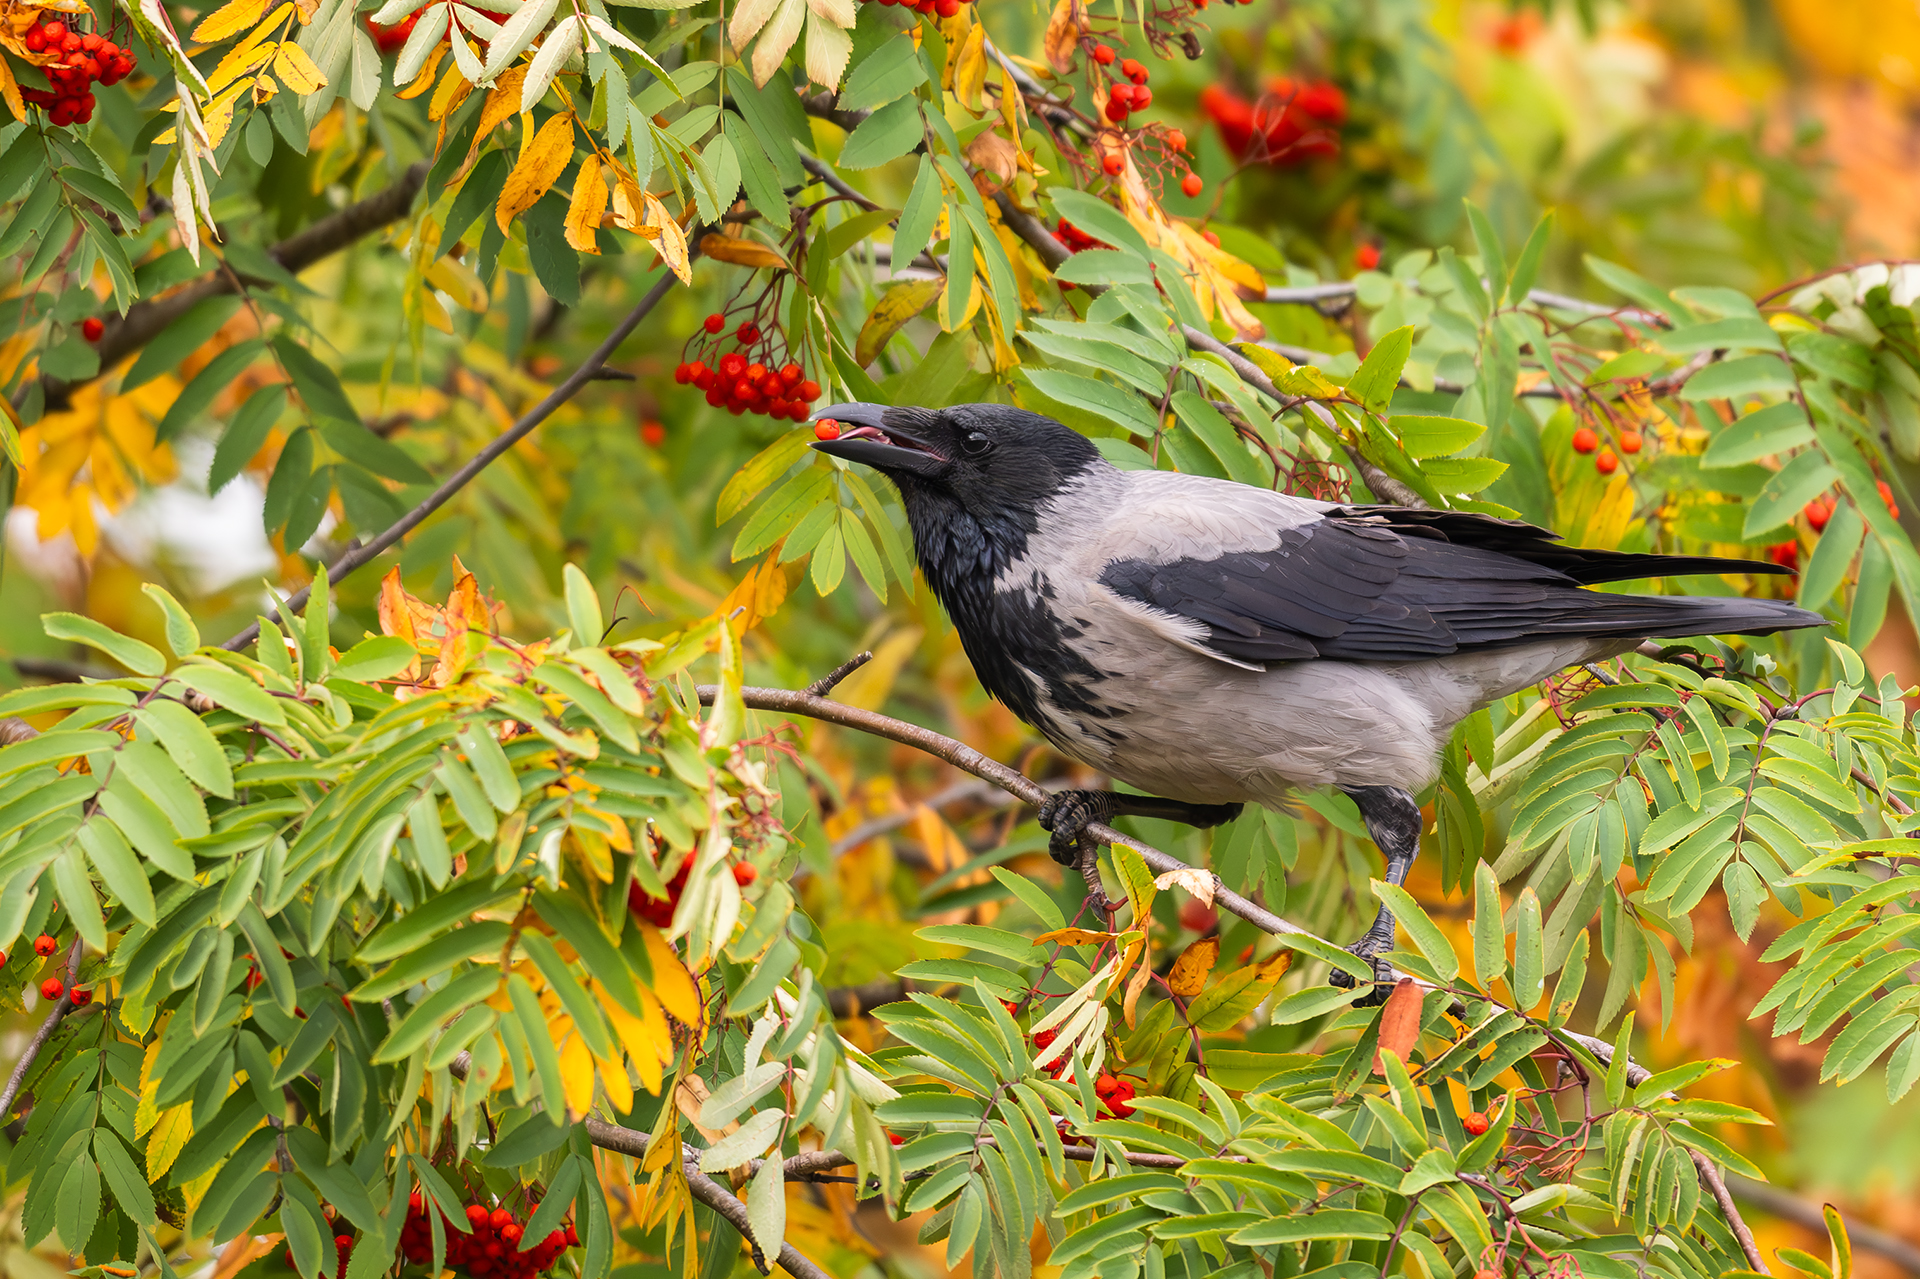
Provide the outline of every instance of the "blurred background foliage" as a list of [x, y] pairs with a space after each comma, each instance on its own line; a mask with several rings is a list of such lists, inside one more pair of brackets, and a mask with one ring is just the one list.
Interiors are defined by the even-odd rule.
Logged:
[[[1170, 213], [1213, 219], [1224, 242], [1278, 284], [1340, 279], [1418, 248], [1470, 247], [1461, 199], [1475, 199], [1514, 245], [1546, 209], [1557, 217], [1541, 287], [1606, 300], [1581, 259], [1598, 254], [1664, 284], [1722, 284], [1759, 296], [1849, 261], [1920, 254], [1920, 8], [1906, 0], [1602, 0], [1516, 7], [1463, 0], [1255, 0], [1209, 7], [1202, 57], [1156, 65], [1156, 116], [1192, 129], [1202, 196], [1167, 195]], [[615, 363], [635, 379], [590, 388], [411, 537], [400, 562], [412, 593], [444, 598], [455, 554], [507, 608], [506, 632], [539, 635], [565, 624], [560, 565], [581, 563], [619, 619], [615, 639], [662, 634], [719, 607], [741, 580], [728, 552], [740, 524], [714, 526], [715, 499], [738, 466], [790, 426], [714, 408], [671, 378], [684, 341], [747, 277], [743, 268], [703, 265], [694, 289], [671, 292]], [[158, 644], [164, 619], [138, 586], [157, 581], [189, 605], [209, 637], [239, 629], [262, 607], [262, 577], [282, 591], [303, 585], [310, 560], [265, 540], [258, 516], [279, 433], [230, 486], [207, 495], [215, 439], [189, 433], [158, 447], [136, 404], [86, 395], [38, 424], [41, 471], [67, 464], [67, 486], [29, 469], [10, 517], [0, 596], [0, 647], [23, 683], [89, 660], [39, 633], [42, 611], [71, 608]], [[307, 312], [366, 421], [405, 427], [404, 446], [432, 474], [446, 475], [556, 381], [631, 303], [634, 261], [608, 255], [584, 278], [578, 307], [560, 307], [518, 275], [505, 277], [488, 307], [426, 331], [421, 365], [412, 360], [392, 245], [366, 241], [306, 272]], [[1920, 1242], [1920, 1094], [1889, 1109], [1877, 1071], [1842, 1088], [1813, 1089], [1824, 1045], [1770, 1039], [1746, 1014], [1783, 968], [1758, 958], [1782, 922], [1768, 919], [1746, 944], [1710, 909], [1690, 954], [1680, 954], [1670, 1010], [1650, 979], [1639, 1010], [1649, 1065], [1720, 1055], [1751, 1064], [1700, 1085], [1774, 1117], [1777, 1128], [1740, 1130], [1748, 1153], [1784, 1183]], [[1017, 811], [949, 802], [952, 771], [911, 752], [808, 725], [795, 745], [831, 816], [829, 839], [877, 821], [889, 831], [851, 844], [800, 889], [833, 957], [826, 985], [859, 987], [914, 959], [930, 888], [972, 846], [1005, 838]], [[956, 639], [926, 592], [880, 600], [857, 584], [820, 596], [797, 564], [783, 580], [758, 584], [778, 606], [747, 636], [748, 682], [796, 687], [867, 647], [876, 659], [839, 688], [840, 698], [938, 727], [1038, 775], [1065, 769], [978, 688]], [[854, 1216], [843, 1187], [824, 1187], [795, 1228], [819, 1233], [803, 1250], [846, 1277], [881, 1252], [914, 1279], [943, 1274], [935, 1253], [877, 1214]], [[337, 183], [359, 196], [385, 181], [371, 166], [353, 167], [349, 140], [313, 146], [301, 171], [252, 170], [215, 193], [223, 213], [265, 219]], [[1320, 90], [1306, 145], [1264, 157], [1234, 115], [1283, 79]], [[1330, 862], [1362, 867], [1362, 843], [1329, 821], [1318, 844], [1297, 849], [1291, 912], [1317, 918], [1339, 911], [1346, 880], [1313, 873]], [[1302, 305], [1253, 304], [1273, 339], [1328, 352], [1353, 349], [1349, 324]], [[213, 340], [153, 383], [153, 416], [186, 378], [254, 331], [244, 310]], [[1912, 684], [1920, 672], [1910, 629], [1896, 607], [1869, 660]], [[335, 586], [341, 633], [374, 628], [375, 572]], [[996, 13], [996, 38], [1015, 50], [1037, 47], [1045, 13], [1010, 5]], [[907, 386], [895, 347], [872, 372], [899, 394], [948, 395], [964, 370], [935, 371], [947, 384]], [[1756, 1212], [1763, 1246], [1825, 1247], [1814, 1233]], [[1465, 907], [1448, 916], [1431, 858], [1408, 886], [1464, 937]], [[902, 204], [911, 164], [869, 174], [876, 199]], [[878, 292], [843, 290], [846, 329], [856, 330]], [[1143, 823], [1158, 847], [1192, 849], [1189, 832]], [[223, 418], [255, 388], [243, 379], [211, 406]], [[0, 1063], [11, 1059], [24, 1033], [17, 1018], [0, 1041]], [[823, 153], [838, 151], [837, 126], [811, 120]], [[1013, 863], [1043, 878], [1055, 870], [1037, 850]], [[1890, 1261], [1860, 1254], [1859, 1274], [1897, 1274]], [[327, 519], [309, 552], [337, 555]], [[935, 330], [918, 320], [905, 333], [922, 350]], [[424, 484], [391, 495], [401, 509], [425, 495]]]

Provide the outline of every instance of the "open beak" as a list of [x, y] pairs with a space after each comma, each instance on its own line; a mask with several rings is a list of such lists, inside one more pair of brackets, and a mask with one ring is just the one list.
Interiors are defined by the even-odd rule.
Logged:
[[888, 474], [904, 473], [931, 477], [946, 467], [948, 460], [934, 451], [926, 441], [896, 425], [888, 425], [885, 419], [891, 412], [888, 406], [856, 402], [832, 405], [817, 411], [811, 419], [816, 423], [830, 421], [837, 423], [842, 433], [836, 438], [814, 442], [811, 447], [828, 455], [865, 464]]

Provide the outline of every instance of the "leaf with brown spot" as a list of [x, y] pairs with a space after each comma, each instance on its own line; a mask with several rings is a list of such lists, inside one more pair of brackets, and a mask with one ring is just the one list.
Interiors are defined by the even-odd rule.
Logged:
[[1005, 136], [996, 130], [990, 129], [980, 134], [964, 147], [964, 156], [979, 170], [991, 173], [1003, 183], [1011, 183], [1019, 170], [1019, 151]]
[[1081, 30], [1077, 17], [1077, 0], [1058, 0], [1050, 18], [1044, 37], [1043, 46], [1047, 62], [1055, 72], [1063, 75], [1073, 70], [1076, 61]]
[[1171, 993], [1182, 998], [1190, 998], [1200, 993], [1209, 974], [1213, 969], [1220, 954], [1220, 941], [1217, 935], [1196, 940], [1176, 960], [1169, 975], [1168, 982]]
[[1389, 995], [1381, 1015], [1379, 1036], [1372, 1066], [1374, 1075], [1384, 1075], [1384, 1066], [1378, 1050], [1390, 1050], [1404, 1062], [1417, 1041], [1421, 1024], [1422, 996], [1413, 978], [1405, 977], [1400, 980]]
[[648, 212], [648, 222], [657, 229], [657, 235], [653, 237], [655, 249], [683, 284], [691, 285], [691, 261], [684, 229], [667, 212], [663, 204], [650, 192], [644, 194], [643, 199]]
[[512, 221], [534, 205], [552, 186], [564, 170], [573, 153], [575, 121], [572, 114], [561, 112], [549, 117], [523, 150], [503, 186], [496, 208], [496, 223], [502, 232], [508, 231]]
[[941, 277], [903, 281], [891, 287], [876, 304], [873, 311], [863, 325], [857, 339], [855, 358], [863, 367], [872, 363], [895, 334], [910, 320], [919, 314], [939, 296], [945, 284]]
[[273, 73], [288, 90], [302, 96], [312, 95], [329, 82], [304, 50], [291, 41], [282, 41], [273, 59]]

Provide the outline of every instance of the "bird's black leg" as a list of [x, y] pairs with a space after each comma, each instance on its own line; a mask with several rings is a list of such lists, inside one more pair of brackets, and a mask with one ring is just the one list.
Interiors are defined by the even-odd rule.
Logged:
[[1177, 821], [1205, 829], [1234, 820], [1242, 810], [1243, 804], [1198, 804], [1157, 797], [1088, 790], [1064, 790], [1051, 795], [1039, 806], [1038, 821], [1050, 833], [1049, 854], [1060, 865], [1077, 867], [1088, 881], [1089, 891], [1104, 906], [1095, 861], [1100, 843], [1084, 835], [1087, 825], [1108, 824], [1118, 816], [1141, 816]]
[[[1355, 802], [1373, 839], [1386, 857], [1386, 881], [1400, 886], [1417, 854], [1422, 826], [1419, 804], [1409, 792], [1392, 786], [1341, 788]], [[1392, 980], [1392, 967], [1378, 957], [1393, 946], [1395, 938], [1395, 919], [1390, 909], [1383, 905], [1366, 933], [1348, 950], [1371, 963], [1377, 985], [1367, 1003], [1382, 1000]], [[1355, 979], [1348, 973], [1336, 970], [1329, 979], [1334, 986], [1345, 988], [1355, 985]]]

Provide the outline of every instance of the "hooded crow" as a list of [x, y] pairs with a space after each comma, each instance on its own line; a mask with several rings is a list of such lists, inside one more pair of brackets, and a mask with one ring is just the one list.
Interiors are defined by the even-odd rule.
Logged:
[[[1247, 801], [1280, 808], [1294, 788], [1332, 786], [1351, 796], [1386, 859], [1387, 880], [1401, 884], [1416, 853], [1423, 823], [1415, 796], [1438, 778], [1441, 749], [1465, 716], [1569, 666], [1614, 657], [1653, 637], [1767, 633], [1828, 624], [1822, 616], [1774, 599], [1608, 594], [1585, 586], [1661, 575], [1785, 571], [1770, 563], [1569, 548], [1543, 528], [1481, 514], [1318, 502], [1214, 478], [1111, 466], [1088, 439], [1047, 417], [1013, 407], [974, 403], [937, 411], [850, 402], [818, 411], [842, 429], [815, 449], [878, 469], [899, 488], [925, 580], [946, 609], [985, 688], [1064, 753], [1149, 795], [1064, 790], [1040, 809], [1056, 861], [1090, 870], [1094, 848], [1080, 837], [1088, 824], [1136, 814], [1208, 827], [1234, 819]], [[1353, 949], [1385, 980], [1394, 919], [1385, 909]]]

